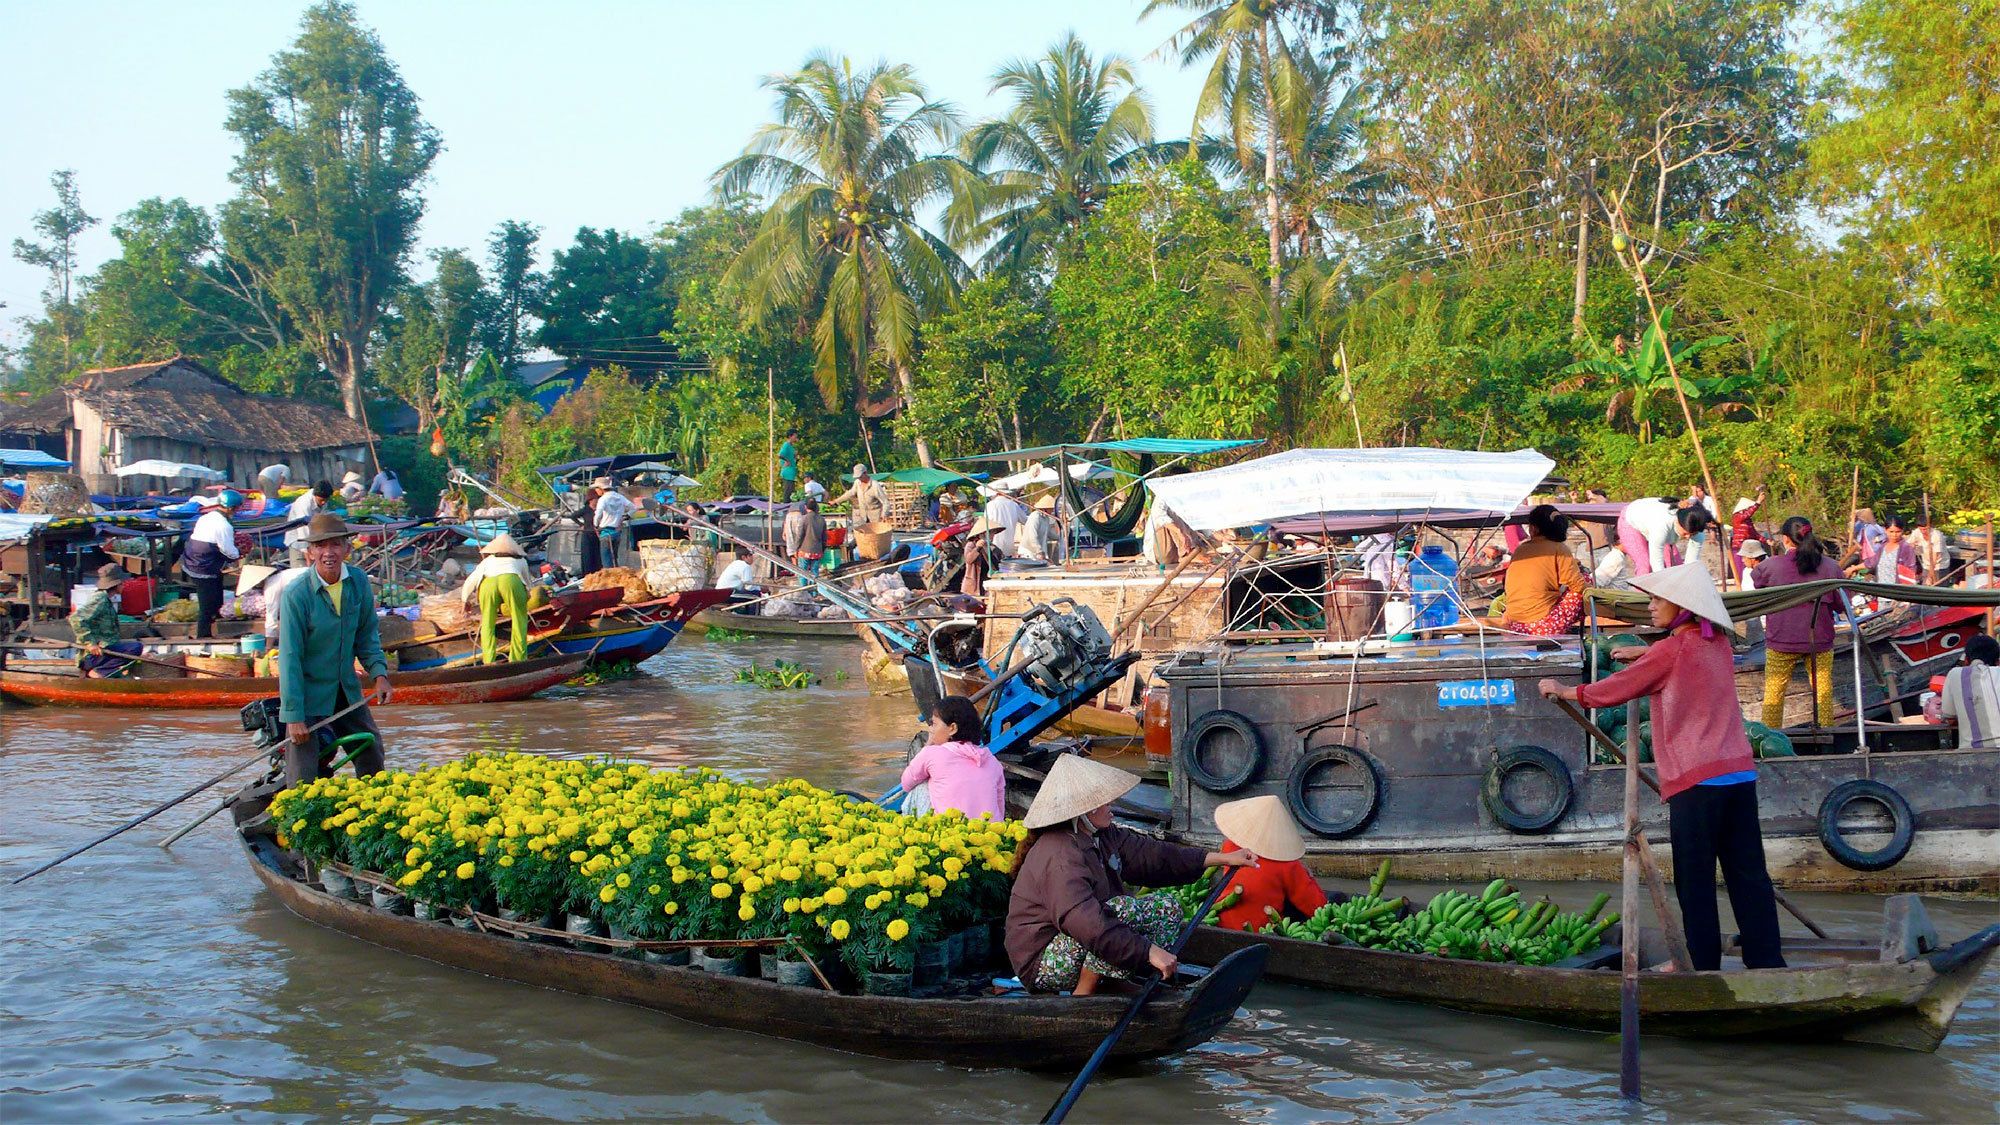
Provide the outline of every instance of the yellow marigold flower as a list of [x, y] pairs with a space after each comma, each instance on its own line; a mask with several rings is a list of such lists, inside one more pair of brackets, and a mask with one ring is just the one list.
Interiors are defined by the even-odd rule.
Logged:
[[743, 880], [742, 884], [746, 893], [754, 893], [762, 889], [764, 885], [764, 881], [759, 877], [755, 875], [748, 875]]
[[350, 837], [358, 837], [360, 833], [360, 828], [358, 824], [354, 823], [350, 823], [346, 825], [345, 834]]
[[722, 882], [717, 882], [711, 886], [711, 893], [714, 898], [719, 899], [724, 899], [730, 897], [732, 890], [730, 884]]
[[840, 919], [833, 922], [829, 928], [829, 933], [836, 941], [845, 941], [850, 934], [850, 926], [848, 920]]
[[422, 872], [418, 871], [412, 871], [398, 880], [398, 884], [405, 887], [413, 887], [422, 877]]
[[846, 888], [835, 886], [828, 889], [824, 896], [825, 903], [836, 906], [844, 904], [848, 898]]
[[472, 861], [461, 862], [456, 869], [455, 874], [461, 880], [467, 880], [472, 878], [476, 870], [476, 866]]
[[756, 912], [750, 900], [745, 899], [738, 912], [738, 916], [740, 920], [747, 922], [751, 921], [755, 918]]
[[664, 915], [670, 916], [678, 912], [679, 906], [677, 902], [673, 901], [667, 901], [662, 906], [662, 911]]
[[725, 866], [720, 864], [716, 864], [710, 868], [710, 876], [716, 880], [727, 880], [730, 876], [729, 869]]
[[569, 862], [576, 864], [583, 864], [588, 858], [587, 853], [581, 850], [572, 850], [568, 856]]
[[891, 941], [899, 941], [909, 934], [909, 922], [899, 918], [889, 922], [885, 932]]
[[928, 906], [930, 900], [928, 895], [922, 892], [914, 892], [906, 896], [905, 900], [910, 905], [920, 909]]
[[510, 867], [514, 865], [514, 857], [510, 854], [504, 854], [499, 857], [498, 864], [502, 867]]
[[616, 899], [618, 889], [615, 885], [607, 884], [600, 889], [598, 896], [601, 902], [608, 904], [612, 902]]
[[624, 872], [619, 872], [615, 878], [615, 883], [620, 889], [629, 888], [632, 881], [629, 874]]

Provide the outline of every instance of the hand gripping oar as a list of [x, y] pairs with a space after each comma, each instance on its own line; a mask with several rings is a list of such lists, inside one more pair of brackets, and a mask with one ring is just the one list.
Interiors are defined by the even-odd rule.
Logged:
[[[1111, 1051], [1162, 982], [1162, 977], [1153, 975], [1108, 1035], [1100, 1044], [1072, 1082], [1042, 1120], [1043, 1125], [1051, 1125], [1062, 1122]], [[1233, 876], [1219, 871], [1216, 883], [1199, 908], [1188, 920], [1169, 951], [1177, 957], [1181, 949], [1191, 937], [1196, 927], [1202, 923], [1233, 880]]]
[[[249, 759], [161, 804], [105, 834], [11, 880], [10, 884], [18, 884], [114, 838], [231, 777], [254, 764], [268, 760], [271, 751], [266, 747]], [[361, 700], [309, 728], [306, 733], [310, 734], [366, 705], [375, 698], [373, 693], [365, 693]]]
[[[1555, 698], [1553, 702], [1613, 755], [1615, 760], [1623, 762], [1623, 748], [1585, 715], [1576, 705], [1565, 699]], [[1777, 903], [1817, 937], [1824, 940], [1829, 935], [1774, 885], [1773, 893]], [[1657, 796], [1660, 792], [1659, 784], [1651, 773], [1641, 768], [1638, 772], [1640, 778]]]

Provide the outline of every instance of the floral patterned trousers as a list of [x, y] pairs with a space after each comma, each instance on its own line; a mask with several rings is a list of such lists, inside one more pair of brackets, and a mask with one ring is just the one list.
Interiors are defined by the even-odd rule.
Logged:
[[[1067, 934], [1059, 934], [1046, 947], [1038, 964], [1035, 986], [1039, 991], [1066, 992], [1075, 988], [1082, 968], [1087, 967], [1102, 976], [1127, 978], [1130, 974], [1124, 970], [1107, 964], [1084, 949], [1076, 939]], [[1185, 921], [1183, 910], [1175, 899], [1164, 893], [1138, 896], [1123, 895], [1111, 898], [1106, 905], [1113, 914], [1154, 944], [1165, 947], [1174, 941]]]

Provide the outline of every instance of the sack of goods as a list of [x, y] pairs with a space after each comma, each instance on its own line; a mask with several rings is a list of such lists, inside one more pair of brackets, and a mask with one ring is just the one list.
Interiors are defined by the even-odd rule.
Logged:
[[585, 591], [619, 588], [623, 590], [623, 603], [630, 604], [646, 601], [651, 595], [647, 579], [638, 571], [624, 567], [613, 567], [597, 571], [584, 577], [579, 586]]
[[431, 622], [437, 626], [440, 632], [449, 633], [463, 630], [476, 619], [466, 610], [458, 593], [455, 591], [423, 597], [418, 604], [420, 618]]
[[872, 604], [876, 609], [890, 613], [900, 613], [914, 596], [914, 592], [905, 587], [899, 587], [872, 598]]
[[650, 595], [656, 597], [703, 588], [709, 584], [715, 553], [711, 546], [680, 541], [646, 540], [639, 545], [643, 574]]
[[844, 620], [849, 616], [846, 610], [839, 606], [829, 605], [818, 610], [817, 618], [824, 620]]
[[907, 593], [907, 586], [899, 572], [890, 572], [868, 576], [864, 583], [865, 590], [871, 598], [877, 599], [900, 592]]
[[793, 592], [772, 599], [764, 603], [760, 609], [760, 616], [782, 618], [811, 618], [817, 616], [820, 606], [801, 593]]

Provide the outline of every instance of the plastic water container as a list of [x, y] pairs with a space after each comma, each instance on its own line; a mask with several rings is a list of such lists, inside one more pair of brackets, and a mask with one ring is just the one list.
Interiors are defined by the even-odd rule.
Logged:
[[1443, 628], [1455, 624], [1460, 618], [1456, 595], [1457, 563], [1440, 545], [1426, 545], [1410, 565], [1410, 583], [1416, 614], [1415, 627], [1419, 629]]
[[1391, 596], [1384, 606], [1384, 630], [1392, 641], [1406, 641], [1410, 639], [1415, 617], [1415, 611], [1409, 599], [1399, 596]]
[[79, 611], [99, 590], [94, 583], [72, 585], [69, 602], [72, 612]]

